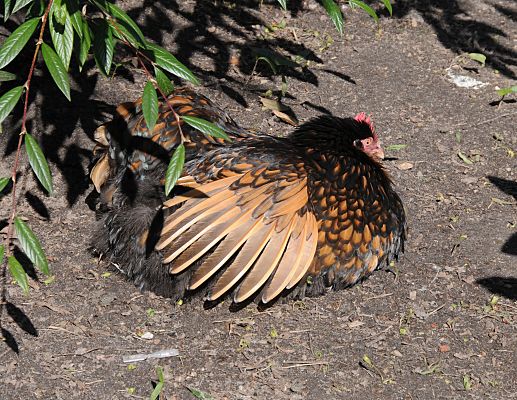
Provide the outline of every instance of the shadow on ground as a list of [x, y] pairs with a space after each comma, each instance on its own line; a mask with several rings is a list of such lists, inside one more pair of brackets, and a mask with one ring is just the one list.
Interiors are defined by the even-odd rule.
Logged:
[[[477, 52], [487, 55], [487, 63], [507, 77], [516, 79], [517, 75], [509, 68], [517, 65], [517, 51], [500, 43], [501, 39], [508, 37], [503, 28], [475, 19], [471, 16], [473, 3], [457, 0], [431, 0], [427, 1], [411, 0], [398, 0], [394, 6], [394, 15], [399, 18], [404, 17], [413, 10], [419, 13], [422, 17], [435, 31], [439, 40], [443, 45], [459, 54], [467, 52]], [[479, 2], [479, 7], [492, 7], [501, 15], [515, 22], [517, 18], [517, 10], [513, 0], [502, 0], [496, 4], [490, 5], [485, 2]]]
[[[508, 180], [492, 176], [488, 176], [489, 181], [505, 194], [513, 196], [517, 202], [517, 182], [515, 182]], [[503, 245], [501, 249], [502, 252], [512, 255], [517, 255], [517, 233], [514, 233]]]
[[495, 276], [493, 277], [483, 278], [476, 281], [476, 283], [488, 289], [491, 293], [505, 297], [510, 300], [515, 301], [517, 300], [517, 278], [512, 278]]

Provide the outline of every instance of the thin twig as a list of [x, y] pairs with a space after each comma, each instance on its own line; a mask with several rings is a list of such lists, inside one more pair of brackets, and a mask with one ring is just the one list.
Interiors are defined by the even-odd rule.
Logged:
[[469, 124], [468, 122], [464, 122], [453, 125], [453, 128], [455, 128], [468, 125], [469, 128], [475, 127], [489, 123], [499, 119], [511, 116], [517, 115], [517, 112], [510, 112], [512, 113], [508, 113], [500, 115], [495, 117], [480, 121], [474, 124]]
[[[329, 362], [325, 361], [317, 361], [313, 362], [301, 362], [291, 365], [279, 367], [283, 369], [288, 369], [295, 368], [311, 366], [324, 365], [329, 365]], [[288, 360], [286, 363], [290, 363]]]
[[11, 254], [11, 250], [10, 246], [13, 233], [13, 222], [16, 215], [16, 210], [17, 206], [16, 201], [16, 177], [18, 169], [20, 152], [24, 136], [26, 133], [26, 125], [28, 105], [29, 100], [30, 84], [34, 71], [38, 53], [43, 41], [43, 35], [49, 12], [54, 0], [50, 0], [48, 5], [42, 18], [42, 23], [36, 48], [33, 57], [32, 62], [27, 80], [24, 86], [26, 90], [24, 108], [22, 120], [22, 127], [19, 136], [18, 144], [11, 176], [13, 181], [12, 192], [12, 197], [11, 214], [8, 223], [7, 235], [5, 241], [5, 245], [6, 261]]

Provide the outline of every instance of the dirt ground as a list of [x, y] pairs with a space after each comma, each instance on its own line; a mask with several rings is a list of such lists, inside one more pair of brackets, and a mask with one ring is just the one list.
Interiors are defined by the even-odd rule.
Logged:
[[[517, 6], [512, 0], [394, 1], [395, 17], [382, 14], [378, 27], [363, 11], [346, 9], [345, 35], [339, 38], [321, 7], [311, 0], [291, 12], [282, 12], [275, 2], [252, 2], [128, 0], [120, 4], [138, 21], [149, 38], [171, 50], [205, 82], [199, 90], [227, 110], [242, 125], [281, 135], [293, 129], [260, 107], [258, 96], [268, 90], [279, 91], [282, 79], [260, 63], [252, 77], [255, 58], [252, 48], [267, 48], [306, 63], [307, 67], [285, 68], [288, 93], [284, 101], [302, 121], [324, 112], [347, 117], [363, 111], [372, 115], [389, 158], [385, 163], [407, 208], [410, 229], [406, 252], [393, 272], [378, 271], [362, 284], [322, 297], [276, 305], [262, 312], [253, 305], [233, 313], [226, 302], [207, 310], [198, 298], [181, 304], [137, 290], [111, 267], [97, 261], [87, 249], [95, 217], [85, 201], [92, 188], [86, 176], [95, 126], [107, 120], [117, 103], [138, 98], [145, 78], [122, 67], [109, 79], [100, 77], [91, 63], [82, 77], [74, 77], [73, 108], [56, 89], [35, 78], [43, 93], [33, 98], [31, 132], [39, 136], [50, 161], [56, 194], [46, 197], [29, 172], [23, 175], [19, 210], [42, 241], [56, 280], [46, 285], [43, 277], [32, 279], [29, 298], [8, 280], [3, 282], [8, 301], [0, 313], [4, 341], [0, 348], [0, 399], [109, 399], [148, 398], [157, 379], [156, 366], [164, 368], [164, 399], [517, 399], [517, 112], [515, 96], [501, 103], [494, 89], [517, 84]], [[19, 126], [19, 113], [3, 125], [1, 176], [8, 176]], [[122, 356], [177, 348], [180, 356], [126, 364]], [[460, 74], [487, 84], [479, 89], [460, 88], [450, 80]], [[11, 196], [0, 197], [0, 219], [4, 227]], [[486, 67], [461, 55], [475, 51], [487, 55]], [[408, 145], [398, 151], [389, 145]]]

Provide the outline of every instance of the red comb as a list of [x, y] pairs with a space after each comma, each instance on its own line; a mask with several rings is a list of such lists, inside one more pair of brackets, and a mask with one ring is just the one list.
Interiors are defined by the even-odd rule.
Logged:
[[373, 122], [370, 117], [365, 114], [367, 113], [362, 112], [358, 114], [353, 118], [358, 122], [367, 124], [374, 135], [375, 137], [375, 130]]

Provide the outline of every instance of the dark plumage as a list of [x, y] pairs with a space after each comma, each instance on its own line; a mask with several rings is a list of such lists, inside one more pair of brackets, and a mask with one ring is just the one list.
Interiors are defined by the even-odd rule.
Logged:
[[341, 289], [360, 281], [377, 268], [390, 263], [403, 249], [406, 222], [402, 203], [380, 163], [383, 153], [371, 122], [363, 113], [354, 118], [320, 117], [306, 123], [286, 138], [279, 138], [243, 130], [206, 98], [184, 88], [175, 91], [168, 100], [178, 114], [197, 116], [216, 123], [231, 137], [232, 143], [208, 137], [185, 124], [181, 125], [187, 151], [183, 174], [169, 199], [164, 197], [163, 180], [170, 155], [181, 140], [176, 120], [168, 105], [162, 104], [157, 124], [152, 133], [148, 132], [138, 103], [118, 107], [119, 117], [96, 131], [96, 163], [90, 175], [99, 193], [101, 221], [92, 241], [98, 252], [104, 254], [141, 288], [174, 298], [183, 297], [186, 292], [207, 288], [207, 300], [215, 301], [232, 292], [234, 302], [241, 303], [257, 297], [265, 304], [282, 295], [298, 296], [322, 294], [327, 288]]

